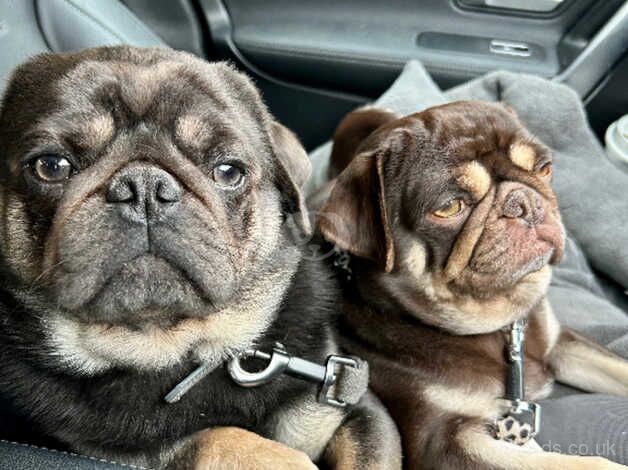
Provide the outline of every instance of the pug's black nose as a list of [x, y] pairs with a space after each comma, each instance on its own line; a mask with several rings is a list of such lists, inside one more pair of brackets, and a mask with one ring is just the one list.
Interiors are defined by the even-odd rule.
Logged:
[[510, 218], [521, 218], [529, 224], [533, 226], [541, 224], [544, 220], [544, 210], [541, 197], [538, 193], [530, 188], [524, 187], [519, 187], [510, 191], [504, 200], [503, 207], [503, 216]]
[[173, 176], [167, 172], [155, 166], [141, 164], [126, 167], [117, 172], [111, 179], [106, 195], [107, 202], [115, 204], [123, 217], [132, 222], [145, 223], [152, 219], [160, 219], [168, 215], [180, 203], [182, 192], [181, 187]]

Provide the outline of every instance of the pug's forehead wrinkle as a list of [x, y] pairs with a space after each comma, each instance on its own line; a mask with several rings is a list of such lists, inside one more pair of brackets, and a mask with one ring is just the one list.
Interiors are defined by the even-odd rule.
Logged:
[[[148, 61], [143, 57], [121, 57], [102, 61], [95, 59], [83, 60], [52, 82], [57, 98], [52, 108], [53, 114], [44, 113], [50, 121], [42, 128], [65, 134], [72, 134], [87, 143], [100, 144], [106, 139], [108, 133], [101, 123], [95, 123], [86, 132], [81, 129], [90, 115], [97, 116], [116, 107], [115, 103], [131, 99], [130, 106], [122, 106], [123, 111], [133, 107], [141, 119], [149, 119], [161, 127], [174, 127], [175, 118], [188, 108], [198, 109], [208, 120], [218, 118], [213, 127], [219, 131], [218, 122], [222, 122], [225, 131], [229, 131], [229, 123], [237, 123], [237, 129], [241, 129], [240, 135], [251, 142], [252, 148], [268, 144], [268, 114], [256, 90], [249, 79], [224, 63], [210, 64], [185, 54], [169, 50], [169, 54], [159, 55]], [[125, 117], [120, 122], [114, 108], [114, 126], [123, 127], [137, 120], [137, 116], [127, 121]], [[170, 87], [181, 92], [168, 94], [165, 100], [158, 93]], [[158, 107], [145, 115], [150, 100], [157, 100]], [[19, 170], [14, 163], [13, 171]]]
[[119, 88], [120, 98], [136, 116], [142, 116], [155, 101], [159, 93], [166, 84], [182, 72], [183, 64], [177, 62], [167, 61], [161, 61], [153, 65], [148, 66], [140, 65], [130, 66], [127, 64], [113, 63], [109, 65], [116, 71], [119, 78]]
[[509, 158], [515, 165], [524, 170], [529, 172], [533, 170], [536, 162], [536, 153], [534, 149], [530, 144], [523, 142], [516, 142], [509, 147], [508, 154]]
[[[89, 61], [80, 64], [61, 80], [59, 89], [62, 102], [75, 104], [78, 98], [80, 109], [105, 108], [121, 104], [124, 111], [132, 113], [131, 120], [146, 117], [148, 110], [158, 105], [162, 111], [150, 114], [152, 118], [167, 119], [171, 116], [180, 114], [188, 106], [211, 108], [212, 114], [218, 113], [247, 125], [241, 117], [252, 115], [249, 108], [240, 104], [242, 98], [239, 93], [235, 92], [231, 83], [237, 81], [238, 74], [229, 68], [226, 74], [220, 64], [197, 63], [194, 61], [163, 60], [150, 64], [140, 64], [121, 61]], [[176, 90], [164, 98], [163, 94], [172, 88]], [[183, 93], [175, 92], [183, 88]]]
[[185, 143], [198, 149], [203, 148], [211, 138], [211, 124], [210, 124], [203, 120], [198, 115], [192, 114], [185, 114], [177, 118], [175, 125], [175, 136]]
[[457, 170], [458, 175], [456, 179], [457, 183], [465, 190], [471, 193], [476, 201], [481, 199], [486, 195], [492, 184], [492, 179], [489, 172], [484, 165], [476, 160], [472, 160], [461, 165]]
[[60, 102], [75, 103], [82, 109], [90, 110], [94, 108], [93, 96], [94, 90], [100, 91], [102, 87], [116, 82], [117, 78], [113, 70], [106, 63], [93, 61], [84, 61], [68, 71], [53, 84], [55, 95], [61, 97]]
[[81, 127], [80, 131], [78, 136], [83, 144], [93, 150], [99, 150], [111, 141], [115, 133], [115, 125], [113, 117], [110, 113], [102, 113], [87, 119]]
[[458, 277], [463, 271], [468, 264], [472, 256], [478, 241], [484, 231], [486, 221], [491, 211], [496, 195], [495, 187], [491, 187], [484, 197], [475, 208], [468, 218], [459, 234], [457, 236], [450, 254], [447, 261], [444, 272], [447, 279], [452, 280]]
[[120, 100], [126, 108], [137, 116], [142, 116], [153, 103], [164, 85], [172, 82], [179, 75], [184, 65], [178, 62], [165, 60], [152, 65], [136, 64], [119, 61], [87, 61], [79, 64], [64, 77], [60, 81], [61, 96], [66, 103], [74, 103], [78, 97], [80, 107], [84, 109], [92, 109], [98, 105], [103, 98]]

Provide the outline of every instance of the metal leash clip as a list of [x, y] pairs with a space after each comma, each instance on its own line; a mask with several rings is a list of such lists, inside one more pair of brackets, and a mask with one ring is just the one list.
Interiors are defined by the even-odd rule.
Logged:
[[[346, 407], [346, 402], [330, 396], [330, 388], [337, 383], [338, 376], [336, 369], [337, 365], [358, 368], [358, 362], [353, 358], [346, 356], [332, 355], [328, 356], [326, 364], [322, 365], [297, 357], [290, 355], [280, 343], [276, 343], [271, 354], [257, 350], [249, 349], [229, 361], [227, 368], [232, 379], [239, 385], [245, 387], [256, 387], [269, 382], [284, 373], [290, 376], [311, 382], [321, 384], [317, 399], [321, 403], [341, 408]], [[241, 359], [254, 358], [269, 361], [267, 365], [262, 371], [250, 372], [242, 368]]]
[[525, 320], [517, 320], [510, 327], [507, 349], [507, 357], [509, 364], [505, 398], [501, 400], [507, 410], [504, 415], [495, 421], [495, 438], [519, 445], [524, 445], [539, 433], [541, 426], [541, 407], [538, 403], [524, 401], [524, 355], [525, 333], [526, 324]]

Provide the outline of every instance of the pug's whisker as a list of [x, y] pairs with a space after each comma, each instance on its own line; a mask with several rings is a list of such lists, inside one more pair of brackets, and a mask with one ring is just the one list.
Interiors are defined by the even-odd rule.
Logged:
[[29, 287], [31, 289], [33, 289], [37, 287], [36, 283], [38, 283], [43, 279], [54, 271], [54, 270], [67, 262], [67, 260], [61, 260], [43, 270], [31, 283]]

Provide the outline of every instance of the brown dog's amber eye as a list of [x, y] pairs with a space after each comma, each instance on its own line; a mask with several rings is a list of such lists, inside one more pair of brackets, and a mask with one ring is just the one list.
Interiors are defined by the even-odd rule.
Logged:
[[46, 182], [59, 182], [68, 179], [72, 173], [72, 165], [66, 158], [56, 155], [51, 154], [41, 156], [35, 159], [31, 164], [33, 172], [38, 178]]
[[552, 166], [549, 162], [540, 168], [537, 173], [540, 177], [545, 177], [543, 178], [550, 176], [552, 173]]
[[212, 178], [215, 182], [221, 186], [228, 187], [234, 187], [238, 185], [242, 181], [243, 177], [243, 172], [237, 167], [232, 165], [226, 164], [220, 164], [215, 167], [212, 171]]
[[453, 217], [461, 213], [464, 208], [464, 202], [460, 199], [453, 199], [447, 203], [439, 209], [433, 212], [433, 216], [434, 215], [441, 218], [448, 218]]

